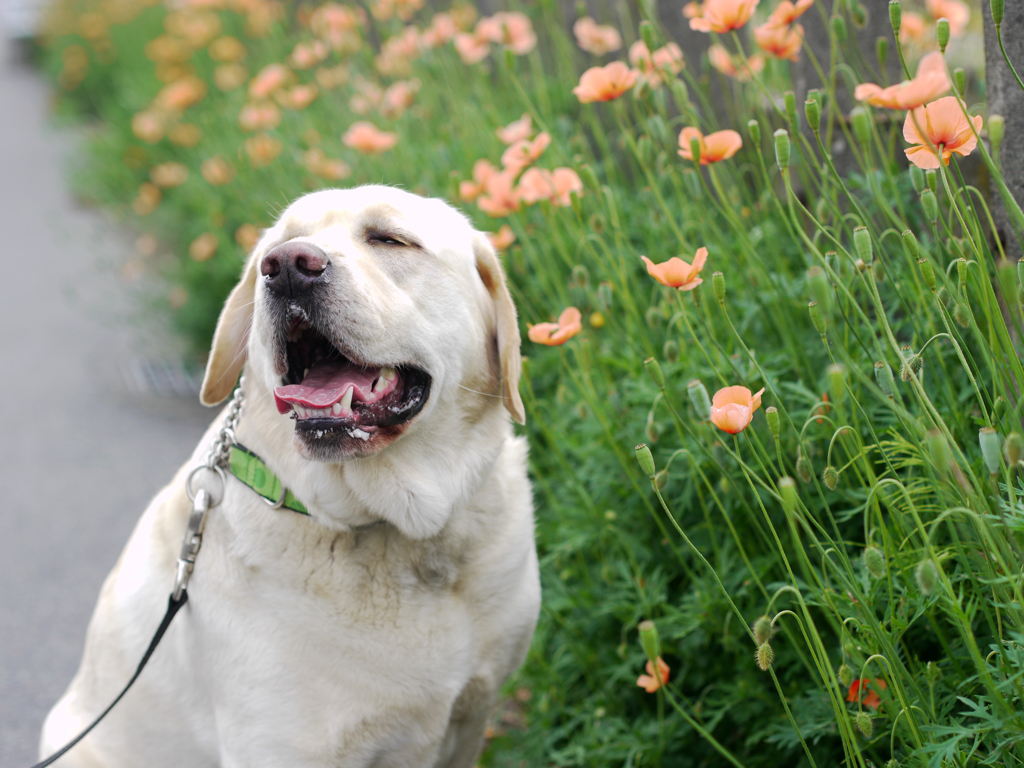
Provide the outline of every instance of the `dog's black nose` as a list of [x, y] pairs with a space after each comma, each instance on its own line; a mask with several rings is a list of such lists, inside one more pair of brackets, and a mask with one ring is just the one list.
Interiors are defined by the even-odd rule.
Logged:
[[261, 272], [269, 289], [280, 295], [296, 298], [320, 284], [327, 282], [327, 274], [330, 263], [325, 253], [317, 246], [308, 242], [288, 242], [274, 248], [265, 255], [261, 263]]

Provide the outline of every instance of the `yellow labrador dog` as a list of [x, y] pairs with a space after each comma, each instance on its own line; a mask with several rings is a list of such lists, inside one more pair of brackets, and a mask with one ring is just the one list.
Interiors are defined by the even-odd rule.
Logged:
[[[308, 514], [273, 508], [252, 488], [228, 474], [220, 503], [211, 510], [189, 590], [190, 597], [135, 686], [105, 720], [57, 765], [112, 768], [473, 766], [500, 685], [523, 660], [535, 628], [540, 596], [525, 441], [514, 436], [509, 418], [525, 420], [519, 393], [520, 341], [515, 310], [499, 263], [488, 241], [449, 205], [384, 186], [315, 192], [295, 201], [262, 237], [220, 316], [201, 395], [211, 406], [229, 397], [244, 366], [244, 405], [235, 435], [304, 506]], [[213, 424], [192, 458], [146, 510], [100, 594], [79, 671], [45, 722], [40, 751], [47, 756], [73, 737], [109, 703], [131, 675], [164, 611], [191, 506], [184, 487], [189, 473], [205, 461], [224, 416]]]

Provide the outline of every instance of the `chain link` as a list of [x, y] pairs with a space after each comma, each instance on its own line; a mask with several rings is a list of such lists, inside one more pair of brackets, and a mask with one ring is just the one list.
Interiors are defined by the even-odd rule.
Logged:
[[238, 385], [228, 406], [227, 416], [207, 457], [206, 466], [211, 468], [218, 467], [226, 468], [229, 464], [230, 454], [230, 449], [236, 442], [235, 430], [239, 422], [245, 399], [243, 390], [245, 377], [243, 376], [240, 380]]

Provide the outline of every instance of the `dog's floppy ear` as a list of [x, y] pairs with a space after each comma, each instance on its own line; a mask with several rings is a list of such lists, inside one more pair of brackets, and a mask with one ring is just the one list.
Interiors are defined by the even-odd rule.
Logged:
[[517, 423], [525, 424], [525, 411], [518, 389], [521, 372], [520, 336], [516, 310], [507, 286], [504, 272], [491, 244], [481, 233], [475, 233], [473, 237], [473, 249], [478, 272], [494, 303], [496, 312], [496, 326], [504, 405]]
[[226, 399], [233, 390], [246, 359], [246, 349], [252, 317], [257, 271], [257, 255], [253, 254], [244, 268], [242, 277], [229, 296], [221, 313], [216, 328], [200, 394], [200, 400], [204, 405], [214, 406]]

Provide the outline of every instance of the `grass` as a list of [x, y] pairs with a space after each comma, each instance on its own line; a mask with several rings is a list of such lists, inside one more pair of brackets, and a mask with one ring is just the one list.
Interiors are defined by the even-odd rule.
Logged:
[[[332, 53], [319, 67], [345, 67], [347, 83], [328, 90], [314, 69], [292, 71], [297, 82], [320, 82], [321, 94], [304, 109], [281, 108], [280, 123], [263, 131], [280, 142], [280, 155], [264, 165], [251, 161], [237, 116], [247, 101], [246, 86], [220, 91], [209, 42], [227, 33], [244, 43], [247, 79], [310, 39], [311, 5], [285, 16], [272, 4], [213, 5], [204, 13], [83, 0], [56, 6], [45, 45], [47, 66], [62, 89], [62, 108], [102, 124], [76, 172], [75, 188], [172, 248], [167, 318], [204, 351], [221, 303], [239, 272], [248, 225], [263, 226], [295, 195], [332, 183], [308, 169], [310, 148], [350, 165], [343, 185], [380, 181], [455, 200], [478, 158], [498, 164], [504, 148], [494, 131], [526, 113], [553, 138], [537, 165], [575, 169], [583, 187], [564, 205], [543, 201], [496, 220], [466, 204], [481, 229], [508, 224], [517, 238], [503, 258], [524, 323], [548, 322], [569, 305], [582, 310], [582, 331], [557, 348], [527, 343], [523, 382], [544, 592], [541, 620], [528, 660], [509, 686], [525, 708], [527, 727], [499, 732], [484, 758], [487, 765], [905, 765], [938, 766], [1014, 765], [1024, 762], [1022, 565], [1021, 310], [1019, 272], [1007, 255], [1020, 253], [1023, 218], [1011, 200], [1005, 241], [995, 235], [989, 198], [966, 180], [959, 156], [935, 172], [905, 167], [902, 114], [864, 107], [841, 116], [836, 89], [881, 77], [842, 38], [861, 10], [857, 3], [820, 1], [808, 12], [825, 14], [833, 45], [810, 110], [820, 114], [819, 132], [809, 132], [804, 107], [787, 98], [789, 64], [773, 60], [752, 82], [731, 81], [697, 60], [656, 88], [647, 83], [607, 103], [583, 104], [571, 93], [585, 67], [624, 58], [628, 44], [642, 38], [652, 50], [667, 43], [645, 7], [614, 20], [628, 43], [621, 51], [598, 58], [580, 51], [551, 0], [528, 6], [539, 44], [520, 56], [495, 44], [483, 62], [463, 64], [450, 42], [396, 60], [374, 58], [407, 28], [399, 18], [366, 19], [359, 49]], [[162, 116], [164, 138], [141, 140], [131, 125], [168, 83], [194, 73], [207, 87], [197, 104]], [[738, 131], [744, 148], [732, 158], [703, 167], [679, 157], [678, 135], [685, 126]], [[709, 421], [708, 396], [733, 384], [766, 391], [749, 427], [731, 436]], [[709, 251], [701, 286], [683, 293], [652, 280], [638, 257], [691, 259], [700, 246]], [[343, 145], [341, 134], [356, 119], [370, 119], [400, 138], [387, 153], [365, 156]], [[354, 113], [395, 80], [419, 80], [413, 105], [388, 117]], [[180, 163], [189, 172], [183, 184], [162, 188], [156, 205], [139, 193], [162, 163]], [[650, 656], [661, 656], [671, 669], [668, 683], [651, 695], [635, 684]], [[203, 178], [202, 163], [217, 154], [233, 166], [233, 180], [217, 186]], [[857, 164], [841, 174], [822, 151], [842, 135]], [[187, 39], [177, 61], [152, 62], [154, 39]], [[744, 28], [719, 39], [736, 55], [754, 55]], [[194, 146], [165, 138], [181, 122], [199, 129]], [[644, 649], [637, 632], [644, 619], [657, 627]], [[204, 232], [215, 236], [215, 253], [193, 247]], [[432, 19], [421, 10], [412, 19], [423, 29]], [[981, 142], [974, 157], [997, 153]]]

